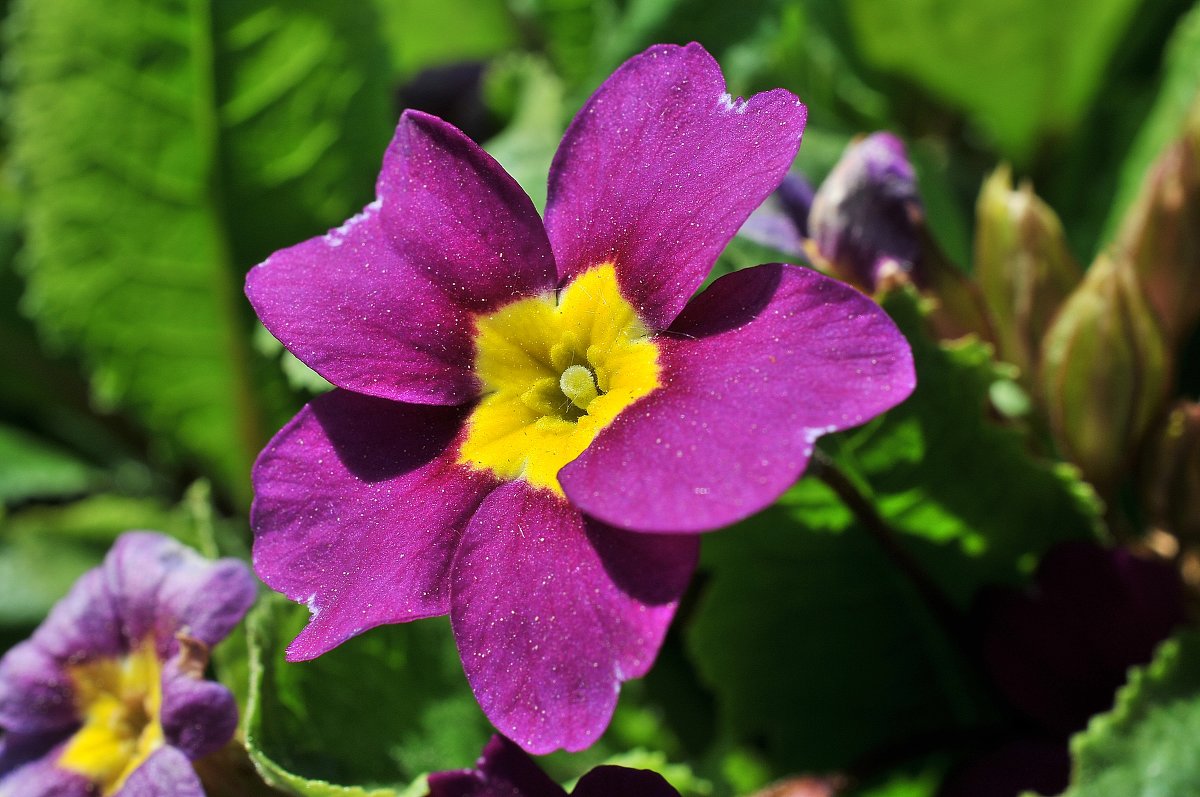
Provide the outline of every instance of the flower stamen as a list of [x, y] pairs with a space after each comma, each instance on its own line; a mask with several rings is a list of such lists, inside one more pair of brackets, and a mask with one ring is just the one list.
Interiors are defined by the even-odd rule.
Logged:
[[575, 406], [581, 410], [586, 412], [590, 403], [599, 395], [595, 375], [588, 367], [576, 364], [565, 369], [560, 377], [559, 385], [564, 395], [568, 397]]
[[598, 433], [631, 403], [659, 387], [658, 350], [651, 333], [628, 302], [621, 296], [614, 266], [608, 262], [585, 272], [558, 292], [518, 300], [476, 320], [476, 372], [483, 386], [483, 397], [468, 421], [467, 433], [459, 451], [459, 462], [509, 480], [518, 478], [561, 495], [557, 471], [582, 453]]

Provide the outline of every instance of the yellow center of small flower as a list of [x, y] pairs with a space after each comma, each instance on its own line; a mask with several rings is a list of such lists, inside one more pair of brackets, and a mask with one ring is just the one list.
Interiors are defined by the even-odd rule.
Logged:
[[162, 695], [160, 666], [152, 639], [148, 640], [126, 657], [101, 659], [72, 666], [67, 670], [75, 688], [75, 699], [83, 724], [69, 740], [58, 761], [62, 768], [81, 774], [97, 785], [103, 797], [108, 797], [119, 791], [133, 771], [165, 742], [160, 718]]
[[613, 264], [604, 264], [583, 273], [556, 295], [548, 294], [516, 301], [491, 314], [476, 318], [474, 370], [483, 384], [483, 397], [468, 419], [466, 436], [459, 452], [459, 462], [509, 480], [519, 479], [562, 495], [556, 473], [582, 453], [600, 431], [624, 409], [659, 386], [658, 348], [632, 306], [620, 294]]

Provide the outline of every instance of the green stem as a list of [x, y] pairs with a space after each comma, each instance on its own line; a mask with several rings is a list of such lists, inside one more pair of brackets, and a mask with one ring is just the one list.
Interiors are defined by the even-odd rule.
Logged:
[[[965, 616], [953, 604], [939, 586], [900, 542], [900, 536], [877, 511], [872, 503], [866, 498], [828, 455], [818, 449], [812, 454], [813, 473], [830, 487], [850, 510], [861, 526], [880, 546], [912, 585], [939, 624], [956, 645], [967, 646], [973, 634]], [[968, 649], [969, 658], [973, 660], [978, 656]]]

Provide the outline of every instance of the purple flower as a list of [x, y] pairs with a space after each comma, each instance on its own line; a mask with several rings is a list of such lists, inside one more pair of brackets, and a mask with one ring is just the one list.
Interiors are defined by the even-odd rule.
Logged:
[[[551, 780], [521, 748], [502, 736], [496, 735], [488, 743], [474, 769], [431, 774], [429, 778], [429, 797], [567, 797], [567, 792]], [[570, 794], [574, 797], [679, 797], [679, 793], [655, 772], [607, 765], [594, 768], [581, 778]]]
[[889, 277], [912, 273], [920, 257], [923, 208], [917, 189], [915, 173], [900, 139], [888, 132], [877, 132], [851, 144], [815, 194], [808, 220], [816, 250], [840, 276], [869, 291]]
[[814, 196], [814, 188], [802, 174], [790, 173], [785, 176], [777, 189], [760, 207], [754, 210], [740, 229], [738, 234], [783, 254], [798, 258], [806, 257], [804, 242], [809, 235], [808, 220]]
[[203, 791], [189, 762], [220, 749], [232, 736], [238, 721], [233, 695], [221, 684], [202, 679], [210, 648], [230, 633], [254, 600], [255, 582], [247, 566], [233, 559], [210, 562], [174, 540], [157, 533], [131, 532], [121, 535], [101, 565], [83, 575], [30, 638], [11, 649], [0, 662], [0, 797], [109, 797], [202, 797]]
[[585, 105], [567, 131], [551, 169], [545, 224], [511, 176], [457, 129], [429, 115], [406, 111], [385, 156], [376, 201], [339, 229], [275, 254], [249, 274], [246, 292], [263, 322], [291, 351], [339, 388], [314, 400], [271, 441], [254, 468], [254, 562], [264, 582], [311, 609], [310, 623], [287, 650], [290, 660], [311, 659], [374, 626], [449, 613], [467, 678], [490, 721], [527, 750], [583, 749], [603, 733], [622, 682], [648, 671], [696, 563], [699, 533], [732, 523], [768, 505], [800, 475], [818, 435], [861, 423], [906, 398], [914, 384], [910, 348], [889, 318], [864, 295], [806, 269], [771, 264], [728, 275], [691, 299], [728, 239], [782, 178], [796, 153], [805, 118], [804, 107], [784, 89], [733, 100], [713, 59], [696, 44], [654, 47], [623, 65]]

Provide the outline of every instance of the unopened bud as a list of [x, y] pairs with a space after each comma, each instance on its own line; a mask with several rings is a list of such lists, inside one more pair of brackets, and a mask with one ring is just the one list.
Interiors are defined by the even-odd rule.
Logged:
[[985, 182], [978, 201], [975, 246], [975, 273], [991, 316], [999, 358], [1019, 367], [1025, 385], [1032, 385], [1041, 341], [1055, 313], [1082, 276], [1082, 270], [1068, 250], [1060, 221], [1052, 209], [1036, 196], [1027, 181], [1014, 191], [1011, 170], [1002, 165]]
[[1200, 403], [1180, 400], [1172, 409], [1150, 445], [1142, 475], [1143, 493], [1150, 523], [1187, 541], [1200, 544]]
[[809, 218], [809, 228], [816, 251], [835, 273], [843, 279], [872, 293], [882, 276], [894, 281], [898, 275], [912, 274], [920, 253], [919, 228], [923, 218], [923, 210], [917, 190], [915, 173], [901, 141], [891, 133], [877, 132], [851, 144], [833, 170], [815, 193]]
[[1063, 305], [1044, 338], [1038, 376], [1050, 429], [1066, 456], [1079, 466], [1087, 479], [1103, 493], [1116, 487], [1131, 457], [1162, 404], [1169, 379], [1164, 340], [1130, 262], [1101, 255]]
[[1200, 319], [1200, 99], [1194, 105], [1183, 136], [1165, 149], [1151, 169], [1134, 204], [1122, 223], [1117, 243], [1117, 249], [1132, 261], [1146, 289], [1147, 297], [1160, 319], [1165, 335], [1172, 346], [1178, 345]]

